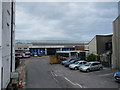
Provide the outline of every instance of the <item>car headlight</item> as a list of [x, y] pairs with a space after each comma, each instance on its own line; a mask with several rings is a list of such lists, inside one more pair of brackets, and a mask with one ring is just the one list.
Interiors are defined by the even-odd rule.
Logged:
[[115, 72], [114, 77], [119, 75], [116, 73]]
[[88, 69], [84, 67], [83, 69], [85, 70]]

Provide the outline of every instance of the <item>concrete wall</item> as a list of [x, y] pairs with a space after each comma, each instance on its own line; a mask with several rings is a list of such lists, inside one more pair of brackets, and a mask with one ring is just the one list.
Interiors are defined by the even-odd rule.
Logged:
[[89, 44], [89, 53], [98, 54], [99, 55], [105, 52], [105, 43], [110, 40], [112, 39], [112, 35], [97, 35], [89, 42], [88, 46]]
[[28, 51], [29, 50], [29, 46], [32, 46], [32, 44], [19, 43], [16, 43], [15, 46], [15, 50], [20, 50], [21, 47], [21, 50], [25, 50], [26, 47]]
[[89, 53], [97, 54], [97, 47], [96, 36], [89, 42], [88, 47], [89, 45]]
[[[15, 30], [15, 18], [14, 18], [13, 23], [14, 21], [14, 25], [12, 25], [11, 24], [11, 17], [13, 13], [12, 14], [11, 7], [12, 3], [10, 2], [0, 2], [0, 47], [1, 45], [0, 50], [0, 69], [1, 67], [0, 72], [1, 72], [0, 75], [0, 89], [2, 88], [6, 88], [8, 85], [10, 81], [10, 76], [11, 72], [14, 72], [15, 70], [15, 57], [14, 52], [15, 54], [14, 47], [14, 43], [11, 42], [14, 42], [15, 34], [13, 31]], [[15, 11], [13, 16], [14, 17], [15, 17]], [[12, 30], [11, 26], [14, 28]], [[12, 0], [7, 0], [10, 1]], [[13, 33], [13, 37], [12, 35]]]
[[103, 36], [99, 36], [98, 34], [97, 39], [97, 54], [99, 55], [105, 53], [105, 48], [106, 50], [105, 46], [106, 42], [107, 42], [112, 39], [112, 35]]
[[2, 4], [1, 0], [0, 1], [0, 90], [1, 88], [2, 83], [1, 85], [2, 77], [1, 79], [2, 75], [1, 77], [2, 73], [1, 75], [2, 72], [1, 70], [2, 68], [2, 46], [1, 48], [2, 44]]
[[84, 51], [85, 50], [85, 46], [84, 45], [82, 46], [75, 46], [75, 50], [83, 50]]
[[112, 64], [112, 68], [115, 69], [120, 69], [120, 15], [113, 23], [113, 53]]
[[3, 18], [2, 23], [3, 27], [2, 32], [2, 61], [3, 75], [3, 86], [1, 87], [6, 88], [10, 81], [10, 77], [11, 69], [10, 71], [11, 65], [11, 3], [9, 2], [3, 2], [2, 11], [3, 9], [2, 18]]

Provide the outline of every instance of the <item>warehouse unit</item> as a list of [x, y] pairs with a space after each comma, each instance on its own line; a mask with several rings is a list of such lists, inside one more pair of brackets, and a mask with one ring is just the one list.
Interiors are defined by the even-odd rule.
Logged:
[[112, 68], [115, 69], [120, 69], [120, 14], [113, 23], [114, 28], [113, 33], [113, 53], [112, 64]]
[[[25, 51], [25, 49], [30, 51], [31, 55], [31, 56], [35, 56], [48, 55], [55, 55], [56, 51], [71, 51], [75, 50], [75, 46], [80, 46], [82, 47], [87, 44], [78, 42], [74, 42], [70, 41], [72, 42], [68, 41], [70, 42], [64, 41], [45, 41], [31, 42], [26, 43], [28, 42], [20, 42], [20, 41], [16, 43], [16, 49], [15, 47], [16, 52]], [[82, 50], [84, 51], [83, 48]]]
[[55, 55], [56, 51], [71, 51], [75, 49], [73, 48], [62, 48], [61, 46], [57, 47], [59, 46], [52, 46], [54, 47], [48, 46], [43, 48], [43, 46], [39, 46], [35, 47], [36, 46], [30, 46], [29, 49], [32, 57], [33, 56], [46, 55]]
[[115, 69], [120, 69], [120, 0], [118, 3], [118, 16], [113, 22], [113, 38], [112, 43], [113, 41], [112, 47], [113, 45], [113, 51], [112, 64], [112, 68]]
[[112, 36], [114, 35], [111, 34], [109, 35], [97, 35], [90, 41], [88, 45], [89, 45], [89, 53], [93, 53], [94, 54], [99, 55], [105, 52], [105, 47], [106, 49], [105, 45], [107, 41], [112, 40]]
[[12, 0], [5, 0], [9, 2], [3, 2], [0, 0], [0, 69], [1, 67], [0, 72], [1, 72], [0, 75], [0, 89], [2, 88], [6, 88], [8, 85], [10, 81], [11, 76], [10, 78], [11, 73], [15, 71], [15, 57], [14, 53], [15, 55], [14, 49], [15, 51], [14, 47], [15, 33], [15, 2]]
[[49, 42], [47, 41], [48, 42], [44, 41], [40, 42], [41, 41], [37, 42], [31, 42], [31, 44], [33, 45], [29, 46], [30, 51], [32, 56], [47, 55], [55, 55], [56, 53], [56, 51], [70, 51], [74, 50], [75, 45], [81, 45], [81, 43], [70, 42], [56, 41], [51, 41]]
[[29, 51], [30, 49], [31, 56], [36, 56], [45, 55], [45, 49], [43, 48], [30, 48]]
[[112, 45], [111, 47], [112, 41], [111, 43], [112, 39], [112, 36], [114, 35], [111, 34], [109, 35], [97, 35], [90, 41], [88, 45], [89, 47], [89, 54], [91, 54], [91, 53], [96, 55], [98, 57], [96, 59], [102, 62], [103, 65], [107, 67], [111, 67], [112, 58], [111, 60], [112, 56]]

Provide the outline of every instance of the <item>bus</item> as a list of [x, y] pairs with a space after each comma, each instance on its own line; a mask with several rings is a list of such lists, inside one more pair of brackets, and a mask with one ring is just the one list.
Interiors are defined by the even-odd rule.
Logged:
[[22, 53], [15, 53], [15, 58], [22, 58]]
[[22, 54], [23, 58], [30, 58], [30, 52], [26, 52]]
[[56, 51], [56, 56], [57, 58], [60, 57], [60, 60], [65, 60], [70, 57], [76, 57], [81, 59], [82, 60], [86, 60], [86, 51]]

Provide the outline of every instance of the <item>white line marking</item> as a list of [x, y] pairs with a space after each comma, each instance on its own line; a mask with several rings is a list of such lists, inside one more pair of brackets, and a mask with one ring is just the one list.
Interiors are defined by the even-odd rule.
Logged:
[[51, 71], [52, 76], [54, 76], [53, 72]]
[[77, 83], [75, 84], [77, 85], [81, 88], [83, 88], [82, 85], [81, 85]]
[[58, 82], [58, 80], [54, 77], [56, 76], [51, 70], [51, 73], [55, 81]]
[[65, 76], [64, 78], [73, 85], [77, 85], [75, 84], [67, 78]]
[[54, 77], [53, 77], [56, 82], [58, 82], [58, 80]]
[[58, 75], [54, 73], [54, 74], [57, 78]]
[[76, 85], [80, 87], [81, 88], [83, 88], [83, 86], [77, 83], [74, 83], [66, 77], [64, 77], [65, 79], [73, 85]]

